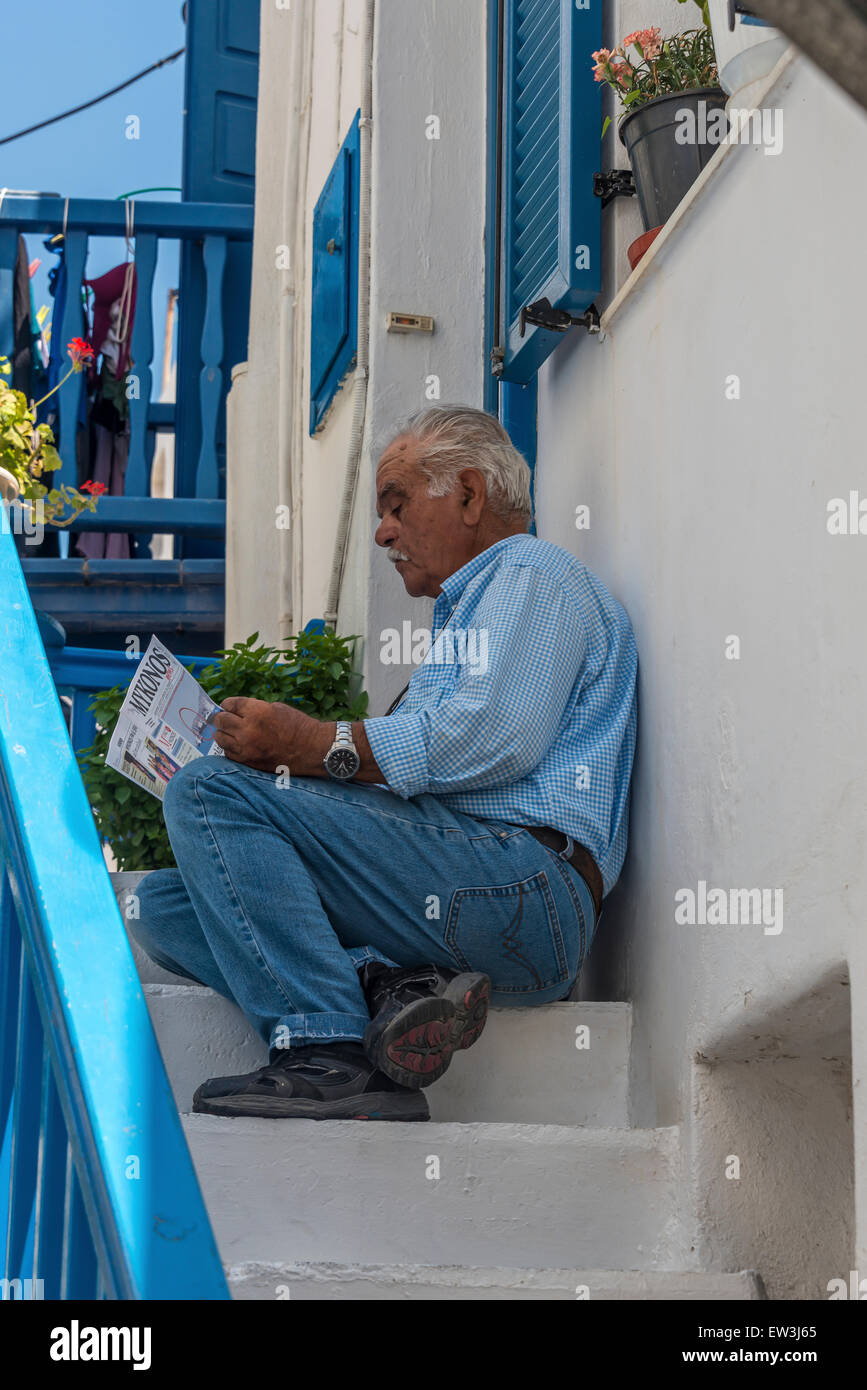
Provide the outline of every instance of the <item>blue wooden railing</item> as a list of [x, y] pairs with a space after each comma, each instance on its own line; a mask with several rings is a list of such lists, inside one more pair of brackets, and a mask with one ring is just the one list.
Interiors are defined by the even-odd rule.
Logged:
[[[23, 569], [37, 605], [55, 613], [71, 631], [130, 631], [130, 618], [151, 611], [150, 592], [154, 588], [161, 622], [200, 632], [219, 632], [224, 610], [224, 561], [225, 509], [220, 478], [225, 436], [225, 399], [235, 361], [226, 354], [226, 340], [238, 341], [233, 318], [246, 320], [249, 304], [223, 292], [228, 243], [252, 242], [253, 206], [246, 204], [141, 201], [134, 204], [134, 232], [137, 293], [130, 353], [139, 388], [130, 399], [130, 439], [124, 498], [104, 498], [96, 515], [81, 518], [75, 529], [130, 531], [136, 562], [65, 559], [60, 562], [24, 556]], [[0, 205], [0, 352], [12, 352], [14, 272], [19, 234], [64, 234], [68, 289], [61, 321], [52, 323], [52, 335], [64, 345], [82, 332], [81, 303], [76, 288], [82, 282], [91, 238], [124, 236], [128, 204], [122, 201], [7, 196]], [[195, 248], [196, 291], [189, 296], [202, 315], [192, 330], [201, 335], [199, 376], [177, 381], [177, 403], [152, 401], [154, 342], [152, 291], [159, 241], [176, 241]], [[60, 422], [58, 446], [64, 465], [54, 482], [76, 483], [76, 439], [84, 376], [74, 373], [58, 391]], [[175, 435], [175, 497], [164, 500], [149, 497], [156, 433], [163, 431]], [[152, 534], [175, 533], [175, 559], [153, 561], [148, 550]], [[80, 608], [89, 612], [94, 620], [75, 627]], [[184, 327], [185, 285], [180, 284], [179, 312]], [[126, 601], [118, 591], [123, 585], [134, 588]]]
[[11, 535], [0, 527], [0, 1044], [0, 1234], [5, 1278], [47, 1298], [226, 1299], [228, 1293], [211, 1229], [112, 889]]

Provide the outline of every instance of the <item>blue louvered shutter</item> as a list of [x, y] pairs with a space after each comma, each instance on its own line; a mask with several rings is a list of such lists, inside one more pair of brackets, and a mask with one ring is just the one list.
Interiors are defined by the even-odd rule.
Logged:
[[600, 290], [601, 201], [593, 194], [593, 175], [600, 168], [601, 109], [600, 90], [592, 75], [591, 53], [601, 46], [602, 0], [505, 0], [503, 139], [503, 294], [504, 380], [526, 384], [562, 339], [559, 333], [526, 323], [521, 334], [521, 310], [545, 298], [554, 307], [579, 316], [593, 303]]
[[310, 435], [316, 433], [322, 426], [329, 408], [345, 376], [356, 363], [357, 351], [359, 190], [360, 186], [360, 110], [355, 117], [315, 206], [313, 217], [312, 240], [310, 401]]

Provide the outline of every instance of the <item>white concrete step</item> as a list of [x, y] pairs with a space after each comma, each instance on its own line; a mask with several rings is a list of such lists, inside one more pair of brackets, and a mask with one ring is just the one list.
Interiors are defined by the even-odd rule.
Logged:
[[224, 1262], [362, 1264], [649, 1270], [688, 1269], [693, 1262], [679, 1207], [679, 1150], [677, 1129], [635, 1130], [501, 1124], [413, 1124], [232, 1119], [190, 1114], [184, 1117], [185, 1130]]
[[130, 932], [130, 926], [139, 916], [136, 894], [137, 885], [145, 875], [143, 872], [112, 872], [111, 878], [120, 913], [125, 925], [142, 983], [179, 983], [182, 978], [157, 966], [140, 948]]
[[[470, 1053], [455, 1055], [447, 1074], [426, 1092], [434, 1120], [464, 1122], [489, 1121], [626, 1127], [630, 1017], [629, 1005], [562, 1003], [533, 1009], [492, 1009], [485, 1031]], [[244, 1073], [266, 1063], [268, 1048], [235, 1005], [218, 994], [198, 986], [156, 983], [144, 985], [148, 1006], [179, 1109], [189, 1111], [195, 1089], [209, 1077]], [[576, 1040], [590, 1044], [577, 1049]]]
[[228, 1000], [209, 989], [191, 985], [154, 983], [144, 985], [144, 991], [154, 1029], [179, 1110], [185, 1112], [191, 1109], [194, 1092], [202, 1082], [212, 1077], [243, 1074], [267, 1064], [269, 1049], [238, 1008]]
[[228, 1267], [226, 1274], [233, 1297], [240, 1300], [345, 1301], [516, 1301], [597, 1301], [753, 1301], [765, 1298], [762, 1282], [754, 1270], [731, 1273], [679, 1272], [651, 1272], [620, 1270], [485, 1269], [472, 1267], [346, 1266], [331, 1264], [307, 1264], [291, 1265], [246, 1263]]

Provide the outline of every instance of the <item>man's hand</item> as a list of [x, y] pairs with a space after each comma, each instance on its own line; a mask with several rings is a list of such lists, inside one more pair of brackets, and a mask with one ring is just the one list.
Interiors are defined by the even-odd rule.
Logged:
[[[332, 721], [320, 721], [285, 703], [264, 701], [245, 697], [229, 697], [223, 701], [221, 713], [214, 717], [215, 739], [228, 758], [260, 770], [276, 773], [279, 768], [288, 768], [291, 775], [302, 777], [325, 777], [324, 760], [336, 737], [336, 724]], [[354, 738], [361, 762], [354, 781], [379, 784], [385, 783], [385, 778], [372, 755], [363, 720], [352, 724]]]
[[223, 701], [222, 712], [214, 717], [215, 739], [228, 758], [261, 770], [275, 772], [280, 767], [287, 767], [295, 775], [309, 775], [321, 772], [322, 762], [334, 739], [335, 724], [320, 721], [285, 703], [264, 701], [245, 697], [229, 697]]

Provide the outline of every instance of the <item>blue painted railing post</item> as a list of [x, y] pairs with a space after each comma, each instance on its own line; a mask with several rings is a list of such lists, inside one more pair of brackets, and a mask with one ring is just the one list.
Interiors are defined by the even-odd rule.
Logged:
[[221, 308], [224, 270], [226, 261], [226, 237], [209, 236], [205, 238], [203, 256], [206, 281], [206, 308], [202, 331], [201, 354], [204, 365], [200, 374], [200, 392], [202, 437], [196, 476], [196, 497], [215, 497], [219, 495], [217, 448], [217, 424], [222, 385], [221, 366], [224, 348], [222, 314]]
[[[136, 235], [135, 250], [136, 282], [136, 312], [131, 341], [130, 398], [130, 441], [125, 490], [130, 496], [144, 497], [150, 494], [151, 467], [155, 441], [148, 429], [148, 416], [152, 385], [151, 363], [153, 358], [154, 340], [151, 307], [153, 280], [157, 254], [157, 237], [150, 232]], [[135, 555], [149, 556], [150, 534], [140, 534], [135, 539]]]

